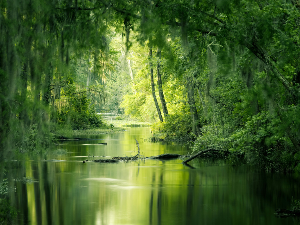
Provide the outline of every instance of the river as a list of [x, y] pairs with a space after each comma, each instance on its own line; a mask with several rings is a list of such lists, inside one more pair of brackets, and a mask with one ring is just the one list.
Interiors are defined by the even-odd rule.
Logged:
[[[110, 163], [96, 163], [91, 160], [104, 156], [110, 157], [117, 156], [132, 156], [137, 154], [136, 139], [139, 143], [141, 155], [148, 157], [165, 153], [174, 153], [185, 154], [189, 151], [187, 146], [147, 142], [147, 138], [151, 136], [150, 128], [128, 128], [125, 132], [92, 136], [85, 136], [95, 140], [67, 141], [61, 143], [53, 154], [47, 154], [43, 160], [26, 160], [23, 169], [18, 168], [20, 177], [26, 177], [26, 182], [16, 181], [14, 199], [19, 215], [16, 224], [45, 225], [55, 224], [60, 225], [109, 225], [188, 224], [254, 225], [267, 224], [299, 224], [300, 220], [296, 218], [278, 218], [274, 214], [277, 208], [291, 208], [292, 199], [300, 199], [299, 179], [288, 175], [263, 173], [252, 170], [247, 166], [233, 167], [222, 163], [194, 160], [190, 163], [194, 168], [183, 165], [181, 159], [163, 161], [150, 159], [126, 162]], [[101, 146], [97, 143], [108, 143]], [[86, 159], [90, 160], [83, 163]]]

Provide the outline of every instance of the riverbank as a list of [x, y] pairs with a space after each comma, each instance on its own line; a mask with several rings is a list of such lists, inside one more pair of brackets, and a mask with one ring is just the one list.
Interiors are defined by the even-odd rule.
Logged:
[[149, 127], [153, 124], [149, 122], [143, 122], [136, 120], [128, 118], [121, 116], [106, 116], [102, 118], [107, 124], [111, 124], [115, 127], [123, 128], [124, 127]]
[[104, 119], [103, 120], [106, 125], [102, 127], [98, 128], [87, 129], [79, 130], [73, 130], [68, 127], [62, 127], [55, 130], [54, 135], [55, 139], [68, 138], [73, 138], [79, 136], [85, 135], [86, 136], [93, 135], [97, 135], [114, 133], [123, 132], [125, 131], [127, 127], [150, 127], [152, 123], [138, 121], [114, 116], [106, 116], [102, 118]]
[[121, 127], [113, 127], [111, 128], [96, 128], [84, 130], [78, 130], [64, 129], [60, 129], [56, 131], [55, 132], [55, 139], [59, 139], [62, 137], [69, 138], [73, 138], [77, 136], [88, 135], [97, 135], [114, 133], [121, 132], [125, 131], [125, 129]]

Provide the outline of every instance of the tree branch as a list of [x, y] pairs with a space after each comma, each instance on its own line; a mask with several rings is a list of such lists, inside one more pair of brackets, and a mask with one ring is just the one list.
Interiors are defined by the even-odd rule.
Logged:
[[201, 155], [206, 153], [208, 152], [223, 153], [221, 152], [225, 153], [225, 152], [229, 153], [228, 151], [220, 150], [210, 149], [206, 149], [208, 150], [204, 150], [197, 153], [181, 163], [185, 164]]

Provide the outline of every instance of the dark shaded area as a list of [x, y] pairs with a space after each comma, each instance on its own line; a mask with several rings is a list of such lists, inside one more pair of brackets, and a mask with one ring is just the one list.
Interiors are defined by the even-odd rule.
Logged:
[[278, 209], [274, 214], [279, 217], [300, 217], [300, 210], [298, 209], [291, 210], [287, 209]]

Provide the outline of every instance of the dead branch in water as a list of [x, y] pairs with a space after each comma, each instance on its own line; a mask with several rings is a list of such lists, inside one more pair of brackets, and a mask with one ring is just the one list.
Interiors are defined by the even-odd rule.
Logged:
[[163, 154], [155, 156], [147, 157], [149, 159], [160, 159], [164, 160], [171, 159], [176, 159], [182, 156], [183, 155], [175, 154], [165, 153], [167, 154]]
[[224, 155], [228, 155], [229, 153], [229, 151], [220, 150], [212, 149], [206, 149], [208, 150], [204, 150], [199, 152], [187, 159], [188, 160], [183, 161], [183, 164], [185, 164], [194, 159], [203, 154], [210, 153], [216, 154], [220, 155], [220, 154]]
[[130, 156], [120, 157], [121, 156], [114, 157], [110, 159], [102, 159], [94, 160], [94, 162], [107, 163], [111, 162], [114, 163], [112, 162], [126, 161], [130, 161], [139, 159], [140, 153], [140, 149], [139, 144], [137, 140], [138, 139], [134, 139], [136, 140], [136, 144], [138, 149], [138, 154], [134, 156]]

